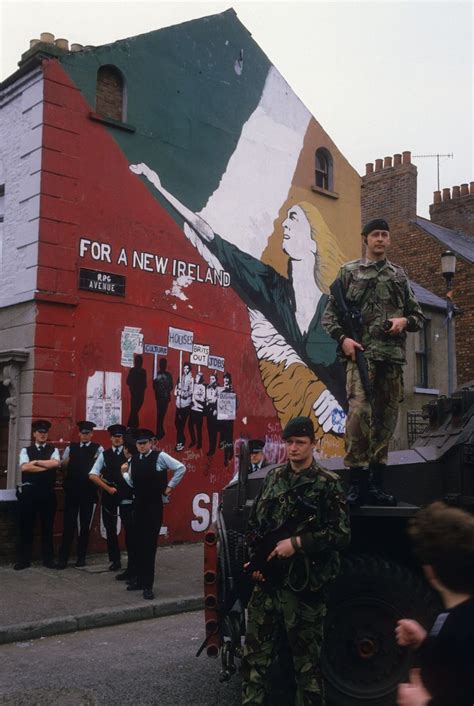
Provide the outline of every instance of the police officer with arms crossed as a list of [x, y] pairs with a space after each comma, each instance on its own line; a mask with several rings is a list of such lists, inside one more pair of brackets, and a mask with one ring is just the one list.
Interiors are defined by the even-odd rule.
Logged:
[[[362, 234], [366, 247], [366, 257], [344, 264], [338, 274], [348, 307], [356, 309], [360, 314], [363, 338], [360, 343], [346, 335], [343, 326], [343, 315], [331, 293], [322, 320], [323, 327], [339, 344], [346, 367], [346, 390], [349, 408], [346, 424], [344, 464], [351, 469], [351, 485], [347, 498], [350, 504], [359, 505], [368, 502], [379, 505], [396, 505], [396, 499], [383, 490], [383, 474], [387, 463], [388, 447], [397, 423], [399, 404], [403, 395], [403, 366], [405, 362], [406, 332], [416, 332], [423, 326], [424, 316], [411, 288], [405, 270], [387, 259], [386, 254], [390, 244], [389, 224], [383, 219], [374, 219], [364, 226]], [[367, 364], [369, 381], [372, 387], [372, 400], [364, 391], [355, 358], [357, 349], [363, 351]]]
[[49, 421], [41, 419], [33, 422], [32, 427], [34, 443], [28, 447], [21, 449], [19, 460], [22, 478], [17, 490], [19, 531], [19, 539], [17, 551], [17, 560], [14, 566], [15, 571], [27, 568], [31, 565], [33, 538], [36, 516], [40, 517], [42, 538], [42, 555], [43, 565], [48, 568], [55, 568], [53, 544], [53, 527], [56, 508], [56, 498], [55, 491], [56, 471], [60, 466], [60, 457], [58, 449], [48, 443], [48, 435], [51, 425]]
[[[259, 545], [265, 548], [262, 568], [254, 569], [247, 566], [256, 584], [249, 602], [247, 628], [242, 666], [243, 688], [242, 705], [267, 704], [269, 673], [281, 635], [285, 633], [292, 658], [297, 691], [295, 703], [324, 706], [324, 690], [320, 665], [320, 654], [323, 638], [323, 624], [326, 611], [326, 588], [339, 572], [339, 550], [349, 545], [350, 531], [343, 489], [338, 476], [320, 467], [314, 459], [315, 436], [313, 422], [307, 417], [298, 417], [287, 423], [282, 435], [287, 445], [288, 462], [270, 470], [252, 507], [248, 523], [251, 563], [259, 550]], [[265, 539], [277, 530], [284, 535], [270, 550], [266, 545]], [[273, 571], [266, 575], [266, 566]]]
[[102, 489], [102, 519], [106, 532], [108, 553], [110, 564], [109, 571], [118, 571], [121, 567], [121, 558], [117, 532], [118, 507], [120, 502], [131, 498], [132, 494], [129, 487], [124, 480], [121, 470], [121, 466], [126, 460], [123, 450], [124, 437], [126, 426], [119, 424], [115, 424], [108, 427], [111, 439], [111, 447], [100, 454], [89, 473], [89, 478], [94, 484]]
[[79, 432], [79, 442], [71, 443], [64, 451], [62, 459], [62, 468], [66, 470], [66, 474], [64, 482], [65, 497], [64, 514], [64, 527], [57, 568], [66, 569], [71, 547], [77, 528], [77, 520], [79, 514], [80, 528], [77, 543], [77, 556], [76, 567], [82, 567], [86, 565], [86, 556], [93, 513], [98, 498], [97, 489], [89, 480], [89, 472], [98, 457], [104, 450], [99, 444], [92, 442], [93, 430], [96, 425], [89, 421], [79, 421], [77, 425]]
[[[186, 470], [183, 464], [165, 453], [152, 449], [153, 432], [147, 429], [140, 429], [135, 432], [138, 454], [131, 457], [130, 471], [124, 474], [124, 478], [133, 488], [134, 499], [133, 512], [133, 531], [134, 559], [133, 563], [136, 568], [137, 580], [127, 586], [128, 591], [143, 590], [144, 599], [154, 599], [153, 586], [157, 545], [163, 517], [163, 495], [166, 502], [173, 489], [181, 480]], [[174, 474], [168, 483], [167, 479], [168, 468]]]

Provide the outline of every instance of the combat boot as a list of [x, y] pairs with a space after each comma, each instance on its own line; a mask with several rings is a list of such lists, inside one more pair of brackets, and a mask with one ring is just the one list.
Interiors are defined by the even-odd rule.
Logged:
[[378, 506], [386, 506], [393, 507], [398, 504], [397, 498], [383, 489], [383, 472], [386, 467], [385, 464], [375, 463], [371, 463], [369, 467], [369, 484], [368, 488], [369, 502]]
[[366, 505], [368, 501], [369, 493], [369, 473], [367, 468], [361, 467], [350, 467], [350, 486], [347, 495], [347, 501], [349, 505], [355, 506]]

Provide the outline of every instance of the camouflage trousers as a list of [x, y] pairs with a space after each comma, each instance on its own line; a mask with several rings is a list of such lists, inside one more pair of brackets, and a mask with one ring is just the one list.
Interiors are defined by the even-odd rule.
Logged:
[[346, 370], [346, 390], [349, 408], [346, 423], [344, 464], [350, 467], [363, 466], [371, 463], [386, 464], [389, 444], [397, 423], [399, 404], [403, 397], [403, 369], [402, 365], [385, 361], [375, 361], [367, 359], [369, 378], [373, 391], [373, 401], [368, 400], [362, 386], [358, 369], [354, 361], [348, 360]]
[[271, 704], [268, 698], [270, 690], [269, 672], [282, 638], [286, 638], [293, 665], [293, 671], [296, 684], [295, 706], [305, 706], [309, 705], [324, 706], [324, 691], [320, 663], [320, 655], [323, 639], [323, 624], [326, 613], [326, 605], [320, 593], [301, 596], [287, 588], [265, 589], [257, 585], [254, 589], [249, 603], [247, 629], [241, 670], [243, 680], [242, 705]]

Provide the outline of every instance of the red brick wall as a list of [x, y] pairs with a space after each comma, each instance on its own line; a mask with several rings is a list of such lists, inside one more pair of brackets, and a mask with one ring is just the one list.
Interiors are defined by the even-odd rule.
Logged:
[[430, 219], [436, 223], [451, 229], [458, 230], [464, 233], [474, 236], [474, 181], [470, 185], [464, 183], [460, 186], [455, 186], [451, 189], [447, 188], [440, 192], [435, 192], [434, 197], [434, 203], [430, 205]]

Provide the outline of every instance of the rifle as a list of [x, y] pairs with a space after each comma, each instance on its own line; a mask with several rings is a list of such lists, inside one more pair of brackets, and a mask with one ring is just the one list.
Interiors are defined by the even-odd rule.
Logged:
[[255, 571], [260, 571], [265, 578], [272, 580], [276, 580], [281, 577], [289, 560], [274, 558], [267, 562], [267, 558], [276, 546], [279, 541], [293, 536], [299, 525], [308, 523], [315, 519], [320, 509], [297, 495], [296, 504], [301, 506], [305, 512], [305, 516], [298, 513], [297, 517], [290, 516], [279, 526], [264, 534], [256, 533], [252, 536], [248, 537], [248, 543], [254, 550], [254, 554], [245, 568], [245, 573], [250, 575]]
[[[353, 307], [349, 307], [345, 298], [345, 293], [341, 279], [337, 278], [330, 287], [330, 292], [338, 308], [342, 315], [341, 325], [346, 336], [361, 344], [362, 337], [362, 318], [360, 310]], [[355, 360], [359, 373], [363, 389], [368, 399], [372, 398], [372, 387], [369, 378], [368, 368], [366, 358], [361, 350], [356, 349], [355, 356]]]

